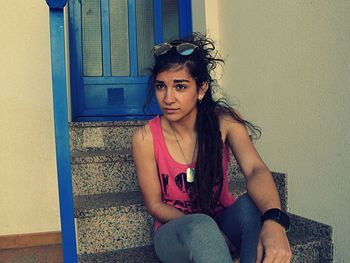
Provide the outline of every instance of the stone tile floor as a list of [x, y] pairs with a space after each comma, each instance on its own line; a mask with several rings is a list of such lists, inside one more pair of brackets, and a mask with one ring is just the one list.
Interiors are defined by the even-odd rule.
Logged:
[[0, 263], [63, 263], [62, 249], [60, 245], [49, 245], [51, 246], [30, 247], [26, 248], [10, 249], [0, 249]]

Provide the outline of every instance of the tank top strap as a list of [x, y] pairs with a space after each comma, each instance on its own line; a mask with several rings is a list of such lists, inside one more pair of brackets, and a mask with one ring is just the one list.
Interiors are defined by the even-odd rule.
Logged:
[[155, 154], [156, 160], [159, 160], [159, 155], [164, 156], [167, 150], [166, 149], [165, 141], [164, 136], [162, 130], [160, 117], [158, 114], [157, 116], [148, 122], [153, 139], [154, 152]]

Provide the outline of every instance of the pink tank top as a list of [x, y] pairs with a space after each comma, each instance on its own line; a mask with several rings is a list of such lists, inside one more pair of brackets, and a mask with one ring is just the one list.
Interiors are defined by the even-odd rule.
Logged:
[[[160, 116], [158, 116], [148, 122], [153, 139], [155, 159], [157, 163], [162, 194], [162, 198], [163, 202], [176, 208], [187, 214], [194, 213], [199, 211], [192, 209], [189, 194], [189, 190], [191, 183], [186, 182], [186, 170], [188, 167], [195, 168], [195, 163], [188, 165], [190, 166], [179, 163], [173, 159], [168, 150], [166, 145], [165, 140], [161, 126]], [[227, 207], [234, 203], [235, 199], [228, 191], [228, 166], [229, 156], [226, 147], [223, 147], [223, 153], [222, 162], [224, 179], [223, 186], [216, 212], [218, 215]], [[155, 232], [162, 224], [161, 222], [157, 220], [154, 225]]]

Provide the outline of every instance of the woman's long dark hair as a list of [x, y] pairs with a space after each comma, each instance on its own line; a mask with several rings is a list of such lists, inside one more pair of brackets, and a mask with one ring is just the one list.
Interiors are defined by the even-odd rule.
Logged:
[[195, 79], [198, 90], [204, 83], [208, 83], [208, 89], [201, 102], [197, 102], [198, 112], [196, 122], [198, 149], [195, 173], [195, 178], [192, 189], [190, 194], [193, 208], [213, 217], [215, 216], [215, 208], [218, 203], [223, 184], [222, 151], [224, 146], [222, 141], [219, 123], [219, 115], [229, 116], [238, 122], [243, 124], [251, 131], [253, 140], [259, 138], [261, 134], [260, 128], [247, 121], [242, 118], [226, 103], [224, 99], [216, 100], [213, 99], [213, 94], [216, 87], [216, 81], [212, 78], [211, 74], [218, 64], [225, 62], [221, 59], [217, 57], [214, 42], [202, 34], [194, 33], [192, 35], [182, 40], [176, 40], [170, 43], [175, 46], [185, 42], [196, 44], [197, 47], [191, 55], [185, 56], [178, 54], [175, 48], [170, 49], [167, 53], [158, 57], [155, 56], [155, 64], [153, 69], [144, 110], [149, 106], [154, 96], [154, 88], [153, 81], [159, 73], [166, 71], [175, 67], [187, 67], [189, 74]]

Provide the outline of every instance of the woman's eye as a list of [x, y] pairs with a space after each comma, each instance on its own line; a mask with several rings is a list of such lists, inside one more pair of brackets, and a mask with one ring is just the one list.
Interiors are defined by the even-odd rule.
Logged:
[[165, 88], [165, 85], [161, 84], [156, 84], [155, 87], [157, 90], [161, 90]]
[[179, 84], [180, 85], [176, 85], [176, 89], [179, 90], [183, 90], [187, 87], [186, 86]]

